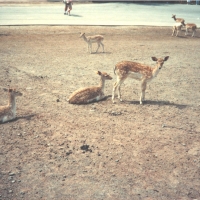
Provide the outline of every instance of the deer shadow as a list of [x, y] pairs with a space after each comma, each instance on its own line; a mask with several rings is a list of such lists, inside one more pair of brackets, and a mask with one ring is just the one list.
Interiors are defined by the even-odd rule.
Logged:
[[0, 33], [0, 36], [10, 36], [10, 34], [8, 34]]
[[111, 54], [111, 52], [93, 52], [90, 54]]
[[[190, 105], [178, 104], [172, 102], [166, 101], [157, 101], [149, 100], [145, 100], [142, 105], [155, 105], [164, 106], [169, 105], [167, 106], [172, 106], [176, 107], [180, 109], [183, 109], [189, 106]], [[139, 104], [139, 101], [124, 101], [124, 103], [135, 104]]]
[[12, 122], [18, 121], [20, 119], [25, 119], [29, 121], [32, 120], [30, 119], [36, 115], [34, 114], [30, 114], [32, 115], [20, 116], [19, 116], [14, 119], [10, 120], [6, 122], [0, 122], [0, 124], [6, 124]]

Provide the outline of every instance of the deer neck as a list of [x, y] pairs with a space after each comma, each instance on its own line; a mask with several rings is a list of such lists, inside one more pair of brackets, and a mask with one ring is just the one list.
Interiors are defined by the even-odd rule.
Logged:
[[104, 80], [101, 76], [100, 81], [99, 87], [100, 87], [102, 91], [104, 91], [105, 83], [105, 78]]
[[9, 108], [10, 106], [12, 110], [16, 110], [16, 104], [15, 95], [10, 94], [9, 97], [9, 103], [8, 101]]
[[157, 65], [156, 65], [153, 70], [152, 73], [152, 78], [156, 77], [160, 70], [159, 67], [161, 66]]
[[83, 35], [83, 37], [84, 41], [88, 42], [88, 41], [85, 35]]

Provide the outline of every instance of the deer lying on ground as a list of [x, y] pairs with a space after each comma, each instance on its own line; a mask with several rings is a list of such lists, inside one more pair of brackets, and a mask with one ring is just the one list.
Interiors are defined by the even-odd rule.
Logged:
[[177, 16], [172, 14], [172, 18], [176, 21], [175, 22], [184, 24], [182, 25], [185, 26], [185, 20], [182, 18], [177, 18], [175, 17]]
[[85, 87], [87, 88], [80, 89], [71, 94], [71, 95], [68, 100], [69, 103], [74, 104], [84, 104], [89, 103], [95, 101], [99, 101], [106, 97], [104, 95], [105, 80], [111, 80], [112, 78], [111, 76], [104, 72], [97, 71], [97, 74], [100, 75], [100, 82], [99, 86]]
[[116, 102], [114, 101], [116, 89], [118, 90], [118, 98], [122, 101], [120, 88], [121, 84], [125, 81], [125, 79], [129, 77], [137, 80], [141, 82], [141, 89], [140, 104], [142, 104], [145, 99], [145, 92], [147, 84], [147, 82], [149, 82], [154, 78], [156, 77], [162, 67], [164, 63], [164, 62], [168, 60], [169, 56], [166, 56], [164, 59], [160, 58], [152, 57], [152, 60], [157, 62], [156, 66], [153, 68], [147, 65], [130, 61], [122, 61], [116, 64], [114, 70], [114, 72], [117, 76], [117, 80], [114, 84], [112, 96], [112, 100], [114, 104]]
[[96, 52], [97, 52], [100, 46], [101, 45], [103, 49], [103, 53], [104, 51], [104, 44], [102, 42], [104, 39], [105, 38], [101, 35], [87, 36], [86, 38], [85, 33], [81, 33], [80, 35], [80, 39], [82, 37], [84, 40], [85, 41], [88, 43], [88, 53], [90, 48], [90, 53], [92, 53], [92, 43], [97, 43], [98, 45], [97, 50], [96, 48]]
[[15, 89], [11, 89], [11, 88], [9, 89], [5, 89], [3, 90], [8, 91], [9, 96], [9, 100], [7, 105], [5, 106], [0, 106], [0, 122], [6, 122], [12, 120], [16, 118], [16, 102], [15, 97], [19, 96], [23, 96], [21, 95], [23, 94]]
[[186, 30], [185, 35], [189, 34], [188, 33], [188, 29], [191, 29], [193, 32], [192, 37], [194, 37], [197, 27], [197, 25], [193, 23], [187, 23], [186, 26]]
[[183, 25], [182, 23], [178, 22], [174, 24], [173, 29], [172, 35], [173, 37], [175, 32], [176, 36], [177, 37], [179, 32], [181, 29]]

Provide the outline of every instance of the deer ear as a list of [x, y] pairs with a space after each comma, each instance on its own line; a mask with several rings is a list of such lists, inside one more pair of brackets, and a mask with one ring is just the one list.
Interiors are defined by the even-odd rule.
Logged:
[[151, 57], [153, 61], [157, 61], [158, 59], [155, 57]]
[[170, 56], [166, 56], [164, 59], [164, 61], [167, 61], [169, 57]]
[[95, 72], [99, 75], [103, 74], [99, 71]]
[[7, 92], [8, 92], [8, 89], [7, 88], [3, 88], [4, 91]]

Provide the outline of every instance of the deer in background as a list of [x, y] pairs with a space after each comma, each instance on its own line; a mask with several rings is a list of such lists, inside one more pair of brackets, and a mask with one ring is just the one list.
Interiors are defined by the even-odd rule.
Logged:
[[189, 34], [188, 33], [188, 31], [190, 28], [193, 32], [192, 37], [194, 37], [197, 27], [197, 25], [193, 23], [187, 23], [186, 26], [186, 30], [185, 35]]
[[154, 68], [150, 67], [150, 66], [135, 62], [129, 61], [122, 61], [116, 64], [114, 70], [114, 72], [117, 76], [117, 80], [114, 84], [113, 88], [112, 99], [113, 103], [115, 103], [115, 101], [114, 101], [116, 89], [118, 90], [118, 97], [122, 102], [120, 87], [123, 82], [129, 77], [137, 80], [141, 82], [141, 89], [140, 104], [142, 104], [145, 99], [145, 92], [147, 84], [147, 82], [149, 82], [154, 78], [156, 77], [162, 67], [164, 63], [164, 62], [168, 60], [169, 56], [166, 56], [164, 59], [160, 58], [152, 57], [152, 60], [157, 62], [155, 63], [157, 63], [155, 67]]
[[110, 80], [113, 78], [110, 75], [105, 72], [103, 72], [97, 71], [97, 73], [101, 78], [100, 77], [100, 82], [99, 86], [93, 86], [80, 89], [71, 94], [71, 95], [68, 100], [69, 103], [74, 104], [86, 104], [95, 101], [99, 101], [105, 98], [104, 92], [105, 82], [106, 80]]
[[22, 93], [16, 90], [17, 89], [13, 89], [9, 88], [11, 89], [4, 89], [4, 91], [8, 91], [9, 99], [8, 104], [5, 106], [0, 106], [0, 122], [7, 122], [16, 118], [16, 99], [14, 99], [18, 96], [22, 96]]
[[103, 51], [104, 53], [104, 44], [102, 42], [104, 39], [105, 38], [101, 35], [87, 36], [86, 38], [85, 33], [81, 33], [80, 36], [80, 38], [83, 38], [86, 43], [87, 41], [88, 47], [88, 53], [90, 48], [90, 53], [92, 53], [92, 43], [97, 43], [98, 45], [97, 50], [96, 48], [96, 52], [97, 52], [101, 44]]
[[177, 37], [179, 32], [181, 29], [183, 25], [182, 23], [178, 22], [174, 24], [176, 25], [173, 26], [173, 28], [172, 36], [174, 36], [174, 33], [176, 33], [176, 37]]
[[184, 24], [182, 25], [185, 26], [185, 20], [182, 18], [177, 18], [175, 17], [177, 16], [172, 14], [172, 18], [176, 21], [175, 22]]

